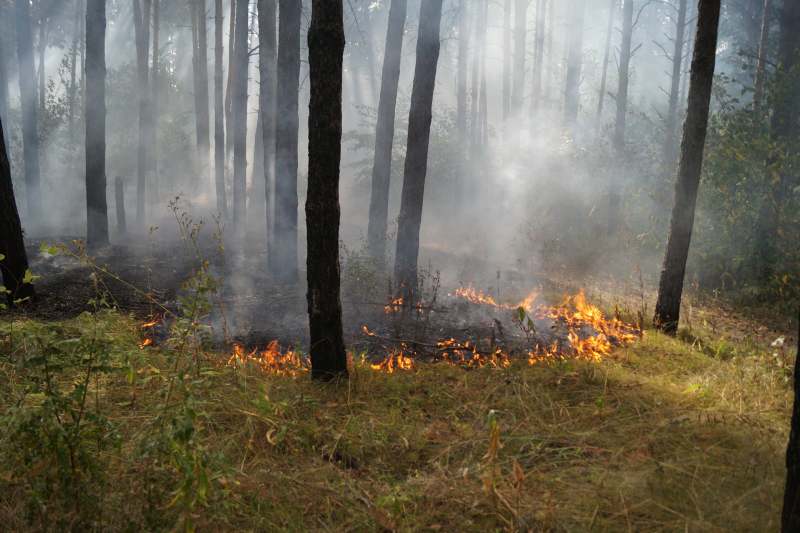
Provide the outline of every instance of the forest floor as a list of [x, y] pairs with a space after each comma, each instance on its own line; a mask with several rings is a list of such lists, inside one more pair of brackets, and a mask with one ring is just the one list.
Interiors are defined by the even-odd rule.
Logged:
[[[64, 249], [54, 254], [30, 250], [40, 299], [0, 319], [0, 519], [7, 529], [199, 530], [462, 531], [651, 531], [674, 530], [735, 531], [773, 530], [778, 528], [791, 403], [792, 338], [773, 344], [789, 327], [770, 318], [745, 316], [717, 299], [694, 297], [685, 306], [686, 325], [675, 340], [647, 328], [644, 288], [591, 280], [579, 288], [568, 280], [513, 283], [463, 299], [444, 289], [435, 273], [426, 272], [425, 305], [407, 312], [385, 300], [383, 282], [351, 255], [343, 271], [345, 330], [352, 357], [351, 380], [330, 386], [311, 383], [301, 349], [307, 343], [303, 288], [280, 286], [261, 274], [264, 258], [257, 255], [228, 265], [213, 260], [213, 248], [205, 249], [210, 271], [224, 281], [207, 295], [209, 309], [201, 322], [186, 316], [185, 296], [198, 288], [198, 258], [168, 245], [120, 246], [103, 251], [90, 261]], [[586, 356], [569, 348], [571, 333], [590, 340], [596, 331], [582, 324], [575, 300], [555, 303], [581, 289], [609, 318], [596, 327], [609, 327], [607, 351]], [[533, 293], [558, 319], [529, 310], [527, 326], [514, 303]], [[527, 352], [535, 341], [564, 350], [557, 357], [535, 358]], [[287, 348], [264, 347], [274, 338]]]

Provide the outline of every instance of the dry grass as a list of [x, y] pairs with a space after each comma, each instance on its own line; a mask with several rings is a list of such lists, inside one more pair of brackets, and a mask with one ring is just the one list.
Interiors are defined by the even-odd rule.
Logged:
[[[533, 367], [520, 363], [506, 369], [465, 370], [443, 365], [420, 365], [416, 370], [386, 375], [359, 364], [350, 382], [332, 386], [313, 384], [306, 377], [269, 376], [206, 364], [194, 378], [192, 408], [197, 414], [197, 444], [208, 456], [212, 490], [191, 514], [197, 530], [446, 531], [653, 531], [670, 530], [737, 531], [776, 530], [783, 486], [783, 451], [788, 432], [790, 389], [785, 370], [763, 349], [714, 357], [698, 346], [649, 332], [644, 339], [599, 364], [573, 362]], [[136, 379], [132, 385], [122, 371], [95, 385], [99, 405], [121, 432], [121, 446], [102, 452], [106, 483], [100, 528], [112, 530], [171, 528], [179, 522], [177, 507], [168, 505], [181, 480], [178, 468], [141, 453], [141, 442], [159, 413], [161, 393], [175, 355], [161, 349], [145, 350], [135, 361]], [[32, 528], [25, 520], [26, 485], [4, 464], [0, 466], [0, 521], [10, 529]], [[25, 378], [6, 357], [0, 355], [0, 395], [7, 399]], [[136, 350], [132, 321], [120, 317], [106, 322], [109, 337]], [[59, 326], [64, 335], [74, 335], [83, 326], [70, 321]], [[18, 322], [15, 335], [42, 326]], [[5, 435], [2, 446], [14, 446]]]

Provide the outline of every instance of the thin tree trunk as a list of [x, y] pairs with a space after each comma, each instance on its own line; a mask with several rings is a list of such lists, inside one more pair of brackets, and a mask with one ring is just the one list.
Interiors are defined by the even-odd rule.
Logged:
[[765, 76], [769, 42], [770, 17], [769, 16], [771, 8], [771, 0], [764, 0], [761, 25], [761, 30], [759, 44], [758, 59], [756, 67], [755, 85], [753, 98], [754, 108], [757, 114], [761, 113], [764, 90]]
[[528, 0], [516, 0], [515, 9], [514, 53], [513, 83], [511, 101], [512, 114], [518, 114], [522, 108], [525, 75], [526, 35], [526, 18], [527, 14]]
[[347, 377], [347, 360], [343, 336], [340, 291], [339, 236], [340, 217], [339, 193], [342, 123], [342, 69], [345, 43], [342, 0], [313, 0], [311, 25], [308, 34], [310, 76], [308, 193], [306, 203], [307, 237], [307, 293], [310, 333], [310, 355], [312, 367], [312, 378], [325, 381]]
[[232, 90], [235, 73], [236, 63], [234, 58], [235, 44], [235, 28], [237, 0], [230, 0], [229, 40], [228, 41], [229, 48], [228, 59], [228, 74], [224, 105], [225, 105], [226, 143], [226, 157], [233, 151], [233, 135], [232, 131], [233, 125], [232, 114]]
[[8, 43], [4, 41], [8, 33], [8, 22], [9, 18], [5, 12], [6, 8], [5, 4], [0, 4], [0, 119], [7, 118], [9, 99], [8, 84], [9, 86], [8, 68], [6, 60], [6, 56], [8, 52], [6, 47]]
[[480, 137], [479, 116], [480, 95], [481, 55], [482, 51], [485, 47], [485, 18], [483, 20], [484, 8], [488, 0], [473, 0], [475, 4], [476, 14], [474, 18], [475, 26], [474, 40], [475, 44], [472, 54], [471, 85], [470, 112], [470, 127], [471, 147], [474, 149]]
[[672, 61], [673, 65], [668, 107], [665, 128], [666, 132], [662, 155], [665, 168], [670, 168], [675, 160], [677, 149], [676, 129], [678, 121], [678, 103], [684, 50], [687, 4], [687, 0], [678, 0], [679, 4], [675, 38]]
[[440, 47], [440, 27], [442, 8], [442, 0], [429, 0], [421, 3], [419, 32], [416, 51], [416, 62], [410, 107], [407, 146], [396, 249], [395, 282], [408, 304], [412, 303], [417, 287], [417, 269], [419, 250], [419, 242], [427, 165], [433, 99]]
[[459, 6], [458, 54], [457, 63], [457, 105], [456, 116], [460, 145], [466, 149], [467, 129], [468, 98], [467, 94], [468, 76], [468, 65], [469, 43], [470, 39], [469, 30], [469, 0], [461, 0]]
[[286, 283], [296, 283], [298, 279], [298, 200], [297, 183], [298, 161], [298, 110], [300, 59], [301, 0], [279, 0], [279, 28], [276, 138], [276, 166], [274, 234], [273, 270], [280, 280]]
[[242, 243], [246, 230], [246, 151], [248, 79], [248, 0], [236, 0], [236, 11], [234, 55], [234, 76], [232, 90], [232, 127], [234, 151], [233, 203], [233, 223], [237, 244]]
[[545, 30], [547, 0], [537, 0], [536, 9], [536, 16], [534, 58], [532, 80], [533, 81], [531, 103], [530, 108], [532, 117], [541, 106], [542, 92], [542, 85], [544, 64]]
[[109, 244], [108, 227], [105, 166], [106, 162], [106, 114], [105, 91], [106, 69], [105, 54], [106, 14], [105, 0], [87, 0], [86, 27], [87, 39], [86, 52], [87, 100], [91, 105], [86, 106], [86, 188], [87, 210], [87, 244], [90, 248]]
[[152, 71], [150, 81], [152, 93], [148, 116], [148, 128], [151, 140], [149, 159], [152, 172], [152, 197], [158, 201], [160, 197], [159, 182], [158, 148], [159, 148], [158, 136], [159, 120], [159, 101], [160, 51], [160, 0], [152, 0], [153, 22]]
[[[781, 532], [786, 533], [792, 533], [800, 531], [800, 331], [798, 331], [798, 345], [793, 374], [793, 407], [791, 421], [790, 432], [785, 459], [787, 472], [781, 520]], [[800, 325], [800, 316], [798, 321]]]
[[609, 13], [605, 45], [605, 49], [602, 70], [601, 81], [598, 96], [597, 123], [598, 130], [600, 128], [606, 95], [608, 68], [610, 58], [613, 29], [613, 25], [615, 17], [618, 0], [610, 0]]
[[193, 56], [196, 132], [199, 169], [201, 175], [210, 169], [209, 110], [208, 77], [206, 6], [205, 0], [191, 0], [192, 22], [194, 47]]
[[139, 133], [137, 155], [137, 223], [141, 228], [144, 224], [147, 181], [147, 150], [149, 141], [148, 136], [148, 103], [149, 97], [148, 80], [149, 76], [148, 59], [151, 0], [134, 0], [133, 6], [135, 41], [137, 58], [139, 114]]
[[45, 63], [46, 41], [47, 18], [44, 14], [44, 11], [41, 0], [35, 4], [37, 8], [39, 37], [38, 38], [38, 49], [39, 61], [38, 78], [39, 88], [38, 92], [39, 98], [39, 108], [43, 114], [46, 109], [46, 72]]
[[692, 62], [688, 109], [683, 135], [681, 157], [676, 183], [675, 196], [665, 257], [660, 278], [654, 321], [657, 327], [666, 333], [673, 334], [677, 332], [685, 271], [692, 233], [697, 195], [701, 174], [716, 57], [717, 41], [720, 11], [720, 0], [700, 0], [694, 54]]
[[391, 167], [396, 113], [396, 106], [401, 65], [403, 37], [407, 12], [407, 0], [392, 0], [390, 9], [381, 82], [381, 88], [376, 129], [376, 140], [373, 166], [368, 228], [368, 249], [371, 257], [383, 265], [385, 260]]
[[275, 146], [277, 73], [276, 56], [276, 12], [277, 6], [275, 0], [259, 0], [258, 6], [259, 20], [259, 77], [260, 83], [259, 104], [260, 116], [262, 124], [263, 168], [264, 172], [263, 177], [265, 189], [265, 228], [269, 253], [272, 218], [270, 210], [272, 201], [271, 189], [274, 182], [275, 170]]
[[545, 97], [547, 101], [551, 99], [552, 86], [556, 76], [556, 56], [554, 52], [555, 15], [557, 2], [553, 1], [548, 16], [546, 37], [547, 43], [548, 73], [548, 79], [545, 88]]
[[40, 168], [39, 156], [37, 87], [35, 79], [33, 45], [29, 4], [27, 0], [16, 0], [16, 22], [17, 52], [19, 64], [19, 82], [22, 116], [23, 144], [23, 154], [25, 166], [25, 179], [28, 216], [35, 223], [39, 223], [41, 215]]
[[505, 121], [509, 118], [511, 107], [511, 35], [512, 31], [511, 26], [512, 0], [505, 0], [504, 11], [503, 36], [503, 101], [502, 99], [503, 120]]
[[583, 30], [586, 0], [574, 0], [573, 7], [573, 21], [571, 27], [571, 37], [569, 46], [565, 93], [564, 126], [573, 131], [575, 127], [580, 103], [580, 83], [582, 64]]
[[[621, 163], [625, 162], [626, 157], [625, 150], [625, 139], [628, 99], [629, 74], [631, 55], [633, 24], [633, 0], [624, 0], [623, 9], [623, 20], [622, 43], [620, 48], [618, 86], [616, 97], [616, 118], [613, 139], [613, 146]], [[615, 233], [619, 227], [621, 216], [620, 209], [621, 197], [619, 180], [616, 176], [611, 179], [609, 195], [608, 231], [609, 235]]]
[[70, 147], [74, 141], [74, 131], [75, 113], [77, 89], [77, 60], [79, 45], [81, 38], [81, 26], [80, 21], [83, 15], [81, 2], [77, 1], [76, 7], [73, 42], [70, 51], [70, 83], [68, 89], [68, 114]]
[[10, 170], [10, 163], [7, 152], [3, 126], [3, 117], [0, 115], [0, 257], [0, 272], [2, 276], [3, 285], [8, 292], [6, 296], [9, 305], [14, 305], [15, 301], [27, 298], [33, 298], [35, 294], [33, 285], [23, 283], [28, 267], [28, 262], [23, 237], [23, 233], [14, 193]]
[[222, 0], [215, 0], [215, 61], [214, 80], [215, 138], [214, 143], [215, 177], [217, 208], [218, 213], [223, 219], [227, 219], [227, 199], [225, 185], [225, 136], [223, 82], [223, 11]]

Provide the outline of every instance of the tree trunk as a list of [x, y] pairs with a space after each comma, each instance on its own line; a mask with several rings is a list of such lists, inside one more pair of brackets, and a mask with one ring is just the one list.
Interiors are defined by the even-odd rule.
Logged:
[[482, 65], [481, 63], [482, 53], [485, 48], [486, 28], [486, 23], [484, 15], [488, 0], [474, 0], [476, 9], [475, 24], [475, 46], [472, 52], [472, 56], [473, 62], [471, 72], [472, 77], [471, 98], [470, 102], [471, 108], [470, 127], [471, 147], [473, 156], [481, 137], [480, 124], [480, 88]]
[[160, 194], [159, 188], [158, 165], [158, 150], [159, 146], [158, 139], [159, 107], [159, 101], [160, 51], [160, 0], [152, 0], [153, 22], [152, 71], [150, 81], [152, 93], [148, 116], [148, 129], [151, 141], [149, 158], [150, 168], [152, 172], [152, 178], [151, 182], [153, 190], [151, 196], [158, 201]]
[[511, 26], [512, 0], [505, 0], [504, 9], [503, 36], [503, 89], [502, 104], [503, 120], [505, 121], [509, 118], [511, 107]]
[[25, 168], [25, 174], [26, 196], [29, 219], [35, 223], [40, 222], [41, 212], [40, 171], [39, 155], [37, 93], [34, 64], [33, 45], [29, 4], [28, 0], [16, 0], [16, 22], [17, 52], [19, 64], [19, 83], [22, 115], [23, 153]]
[[573, 132], [578, 116], [580, 93], [579, 94], [582, 63], [583, 30], [586, 0], [574, 0], [573, 7], [573, 20], [571, 26], [571, 35], [569, 47], [566, 80], [565, 94], [564, 125]]
[[145, 220], [145, 207], [147, 182], [146, 178], [147, 168], [148, 126], [148, 80], [149, 74], [148, 59], [151, 0], [134, 0], [133, 9], [135, 40], [137, 59], [138, 86], [137, 87], [139, 108], [139, 131], [137, 155], [137, 224], [142, 228]]
[[793, 375], [793, 388], [794, 396], [789, 439], [786, 454], [786, 464], [787, 472], [781, 521], [781, 532], [786, 533], [792, 533], [800, 531], [800, 330], [798, 336], [798, 346]]
[[191, 6], [192, 14], [192, 23], [194, 40], [193, 61], [195, 104], [196, 136], [199, 168], [201, 175], [210, 169], [209, 110], [208, 79], [206, 4], [205, 0], [192, 0]]
[[5, 39], [8, 30], [7, 15], [5, 12], [6, 6], [0, 3], [0, 32], [0, 119], [6, 119], [8, 125], [8, 108], [9, 100], [8, 87], [9, 81], [8, 72], [8, 68], [6, 60], [7, 51]]
[[417, 288], [417, 267], [419, 251], [419, 242], [427, 166], [433, 99], [440, 47], [440, 27], [442, 8], [442, 0], [429, 0], [421, 3], [419, 32], [416, 51], [416, 62], [410, 108], [407, 146], [396, 249], [395, 282], [408, 305], [412, 302]]
[[298, 231], [298, 200], [297, 183], [298, 161], [298, 113], [300, 58], [301, 0], [279, 0], [279, 28], [276, 138], [276, 167], [274, 233], [273, 271], [280, 280], [286, 283], [296, 283], [298, 278], [298, 253], [297, 249]]
[[46, 41], [47, 19], [45, 15], [41, 0], [35, 4], [38, 10], [37, 17], [39, 34], [38, 41], [38, 49], [39, 61], [38, 78], [39, 88], [38, 92], [39, 100], [39, 107], [41, 113], [45, 113], [46, 107], [46, 72], [45, 63]]
[[396, 105], [401, 64], [403, 37], [407, 11], [407, 0], [392, 0], [389, 17], [382, 74], [376, 131], [376, 139], [372, 178], [368, 228], [368, 249], [371, 257], [383, 265], [385, 260], [391, 165], [395, 123]]
[[779, 53], [776, 83], [773, 92], [773, 111], [770, 124], [771, 148], [766, 167], [767, 193], [760, 209], [756, 227], [756, 242], [757, 274], [763, 282], [771, 281], [779, 255], [776, 241], [780, 241], [782, 216], [785, 200], [799, 184], [796, 177], [790, 175], [790, 165], [788, 160], [791, 156], [791, 145], [800, 133], [798, 118], [800, 111], [800, 65], [798, 59], [800, 52], [800, 1], [785, 2], [779, 17], [780, 24]]
[[610, 0], [609, 13], [606, 36], [604, 57], [602, 67], [601, 81], [598, 96], [597, 123], [598, 132], [601, 125], [603, 111], [606, 94], [608, 67], [610, 58], [613, 27], [618, 0]]
[[235, 236], [238, 245], [242, 243], [246, 230], [246, 151], [248, 79], [248, 13], [248, 0], [236, 0], [236, 12], [234, 54], [234, 74], [232, 90], [232, 102], [231, 109], [234, 152], [233, 201], [233, 223]]
[[277, 87], [276, 82], [277, 73], [276, 56], [276, 10], [277, 6], [275, 0], [259, 0], [258, 6], [259, 20], [259, 75], [260, 83], [259, 104], [260, 116], [262, 124], [262, 138], [263, 176], [265, 191], [265, 229], [269, 249], [270, 230], [272, 218], [270, 210], [272, 201], [271, 194], [271, 188], [274, 181], [275, 165], [276, 91]]
[[766, 66], [769, 44], [770, 15], [771, 5], [771, 0], [764, 0], [759, 44], [758, 57], [756, 68], [755, 84], [753, 100], [754, 104], [754, 108], [757, 114], [761, 113], [764, 89]]
[[694, 54], [692, 62], [687, 116], [684, 126], [681, 155], [675, 190], [675, 196], [665, 257], [660, 279], [654, 322], [658, 328], [668, 334], [675, 334], [677, 330], [686, 264], [691, 240], [697, 194], [700, 181], [715, 66], [720, 9], [720, 0], [700, 0]]
[[512, 95], [511, 100], [512, 114], [518, 114], [522, 108], [525, 75], [526, 35], [526, 23], [528, 0], [516, 0], [515, 9], [514, 53], [514, 61]]
[[16, 300], [35, 297], [33, 285], [24, 283], [25, 274], [28, 269], [28, 262], [23, 238], [23, 234], [11, 179], [10, 166], [3, 129], [3, 117], [0, 115], [0, 255], [5, 256], [0, 259], [0, 271], [5, 289], [10, 292], [6, 294], [8, 305], [13, 305]]
[[[621, 163], [626, 160], [625, 149], [625, 135], [627, 114], [629, 76], [633, 26], [633, 0], [624, 0], [623, 9], [623, 20], [622, 43], [620, 49], [618, 84], [618, 88], [616, 96], [616, 118], [613, 139], [613, 146]], [[608, 231], [609, 235], [615, 234], [619, 226], [621, 217], [620, 209], [621, 197], [619, 180], [616, 176], [611, 179], [609, 195]]]
[[224, 113], [223, 78], [223, 11], [222, 0], [215, 0], [215, 54], [214, 87], [215, 133], [214, 144], [215, 176], [217, 210], [222, 219], [227, 219], [227, 201], [225, 185], [225, 136]]
[[310, 333], [310, 354], [312, 366], [312, 378], [327, 381], [348, 376], [347, 359], [343, 337], [340, 292], [339, 233], [340, 218], [339, 193], [342, 123], [342, 69], [345, 43], [342, 0], [313, 0], [311, 23], [308, 34], [310, 78], [308, 189], [306, 207], [308, 253], [307, 257], [308, 305]]
[[537, 0], [536, 9], [535, 43], [532, 80], [533, 80], [530, 109], [533, 117], [541, 105], [544, 55], [545, 37], [545, 24], [546, 18], [547, 0]]
[[80, 21], [83, 15], [82, 6], [82, 1], [76, 2], [76, 9], [74, 25], [74, 33], [72, 45], [70, 51], [70, 60], [69, 64], [70, 70], [70, 80], [67, 97], [68, 101], [68, 133], [70, 140], [70, 146], [72, 147], [74, 136], [74, 127], [77, 89], [77, 60], [79, 45], [82, 36], [81, 25]]
[[105, 0], [88, 0], [86, 19], [86, 54], [87, 100], [92, 105], [87, 105], [85, 110], [86, 136], [86, 188], [87, 210], [87, 245], [92, 248], [109, 244], [108, 227], [105, 166], [106, 162], [106, 113], [105, 92], [106, 70], [105, 55], [106, 11]]
[[468, 77], [468, 65], [469, 43], [470, 39], [469, 32], [469, 4], [468, 0], [461, 0], [459, 6], [458, 52], [457, 65], [457, 108], [456, 112], [457, 128], [461, 144], [466, 150], [468, 101], [467, 91]]
[[666, 132], [662, 156], [665, 168], [670, 168], [674, 163], [676, 156], [676, 130], [678, 119], [678, 101], [680, 89], [685, 38], [687, 0], [678, 0], [679, 4], [675, 38], [672, 61], [672, 74], [665, 128]]
[[230, 0], [230, 10], [229, 33], [228, 75], [224, 106], [225, 106], [226, 146], [226, 159], [233, 149], [233, 140], [232, 99], [232, 89], [236, 66], [234, 57], [235, 45], [235, 28], [237, 0]]

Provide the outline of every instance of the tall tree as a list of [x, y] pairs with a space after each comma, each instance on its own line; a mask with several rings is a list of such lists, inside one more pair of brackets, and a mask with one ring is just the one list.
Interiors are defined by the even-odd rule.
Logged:
[[792, 143], [796, 142], [800, 131], [798, 120], [800, 113], [800, 1], [786, 1], [779, 15], [780, 30], [776, 84], [773, 94], [773, 111], [770, 124], [771, 148], [767, 163], [767, 195], [762, 204], [756, 226], [757, 260], [758, 276], [766, 282], [772, 277], [778, 257], [777, 241], [781, 233], [782, 215], [786, 199], [798, 184], [797, 177], [792, 175], [789, 160]]
[[310, 332], [310, 354], [312, 366], [312, 378], [327, 381], [347, 376], [347, 359], [343, 337], [340, 292], [339, 233], [340, 218], [339, 188], [342, 124], [342, 68], [345, 43], [342, 0], [313, 0], [311, 22], [308, 35], [310, 77], [308, 190], [306, 208], [308, 253], [307, 257], [308, 305]]
[[608, 20], [606, 34], [604, 57], [602, 67], [601, 81], [598, 94], [597, 123], [597, 127], [600, 127], [606, 95], [608, 68], [611, 50], [611, 44], [614, 22], [618, 0], [610, 0]]
[[672, 165], [676, 157], [676, 129], [678, 121], [678, 104], [684, 49], [687, 6], [688, 0], [678, 0], [678, 9], [673, 51], [671, 59], [672, 63], [671, 84], [665, 128], [666, 132], [662, 155], [664, 164], [667, 168]]
[[227, 199], [225, 185], [225, 139], [223, 81], [223, 20], [224, 16], [222, 0], [215, 0], [215, 55], [214, 78], [214, 102], [215, 118], [214, 122], [215, 130], [214, 140], [215, 182], [217, 206], [217, 211], [223, 218], [227, 218]]
[[510, 114], [511, 104], [511, 20], [513, 0], [505, 0], [504, 9], [503, 34], [503, 86], [502, 101], [503, 121], [507, 120]]
[[23, 234], [11, 179], [10, 166], [3, 129], [3, 117], [0, 115], [0, 257], [0, 273], [2, 277], [3, 285], [8, 292], [6, 295], [9, 305], [13, 305], [16, 300], [35, 297], [33, 285], [24, 283], [25, 274], [28, 269], [28, 262], [23, 238]]
[[205, 0], [191, 0], [190, 6], [192, 18], [193, 42], [193, 62], [196, 130], [199, 170], [201, 175], [210, 169], [209, 110], [208, 79], [206, 4]]
[[265, 211], [267, 218], [265, 222], [266, 235], [269, 241], [270, 225], [271, 186], [274, 179], [275, 158], [276, 96], [276, 76], [277, 72], [276, 57], [276, 0], [259, 0], [258, 4], [259, 22], [259, 78], [260, 82], [259, 107], [262, 126], [261, 130], [263, 151], [263, 166], [264, 174], [260, 177], [264, 180], [265, 192]]
[[45, 56], [47, 44], [47, 28], [48, 18], [45, 11], [50, 8], [44, 1], [40, 0], [34, 4], [37, 9], [38, 44], [39, 65], [38, 66], [38, 81], [39, 85], [38, 90], [40, 112], [44, 112], [46, 105], [46, 69]]
[[771, 0], [764, 0], [762, 15], [761, 28], [755, 79], [753, 100], [755, 109], [757, 113], [761, 112], [764, 90], [766, 66], [769, 44]]
[[248, 44], [248, 0], [236, 0], [235, 16], [234, 65], [233, 69], [234, 75], [232, 89], [231, 115], [234, 153], [233, 196], [233, 224], [237, 242], [244, 238], [246, 227], [246, 165], [247, 103], [248, 59], [249, 55]]
[[483, 18], [484, 8], [488, 1], [486, 0], [473, 0], [475, 13], [474, 22], [474, 46], [472, 52], [471, 83], [470, 96], [470, 119], [469, 123], [470, 129], [471, 147], [474, 148], [476, 139], [479, 135], [479, 126], [480, 83], [481, 77], [481, 54], [484, 49], [485, 35], [485, 21]]
[[457, 107], [456, 111], [457, 129], [462, 147], [466, 147], [467, 129], [467, 112], [468, 98], [467, 94], [468, 76], [468, 66], [470, 34], [469, 29], [469, 0], [460, 0], [459, 6], [458, 33], [457, 81], [456, 79], [457, 91]]
[[526, 20], [527, 16], [528, 0], [516, 0], [515, 7], [514, 53], [513, 83], [512, 87], [511, 106], [513, 114], [519, 113], [522, 107], [525, 75], [526, 35]]
[[389, 15], [377, 119], [375, 151], [373, 166], [368, 228], [368, 247], [371, 257], [383, 264], [385, 258], [392, 150], [394, 138], [396, 105], [401, 64], [403, 37], [407, 11], [407, 0], [392, 0]]
[[787, 471], [781, 521], [781, 529], [783, 533], [792, 533], [800, 531], [800, 330], [798, 336], [798, 343], [793, 374], [793, 407], [791, 421], [790, 432], [785, 459]]
[[235, 73], [236, 63], [234, 58], [235, 46], [235, 37], [236, 33], [235, 29], [237, 0], [229, 0], [230, 7], [229, 34], [228, 45], [229, 49], [228, 56], [228, 70], [227, 85], [224, 104], [225, 108], [226, 146], [226, 156], [232, 152], [233, 148], [233, 136], [232, 129], [233, 125], [232, 114], [232, 90]]
[[718, 31], [721, 0], [700, 0], [695, 44], [690, 77], [688, 112], [684, 126], [680, 163], [675, 188], [675, 196], [666, 251], [660, 279], [654, 322], [659, 329], [669, 334], [675, 334], [677, 330], [686, 264], [692, 233], [697, 195], [701, 174], [716, 57]]
[[300, 61], [301, 0], [279, 0], [278, 70], [277, 93], [275, 205], [274, 224], [274, 247], [271, 256], [273, 260], [272, 267], [274, 273], [282, 282], [295, 283], [298, 278], [298, 253], [297, 249], [298, 231], [298, 199], [297, 184], [298, 162], [298, 108]]
[[141, 227], [144, 223], [147, 181], [148, 149], [148, 114], [149, 92], [148, 88], [149, 70], [148, 58], [150, 23], [151, 0], [133, 0], [134, 29], [137, 61], [137, 91], [139, 110], [139, 131], [137, 155], [137, 222]]
[[105, 92], [106, 72], [105, 49], [106, 23], [106, 0], [87, 0], [86, 27], [86, 98], [91, 105], [85, 106], [86, 182], [87, 216], [87, 246], [96, 247], [109, 244], [108, 227], [105, 166], [106, 162], [106, 113]]
[[532, 79], [533, 83], [530, 109], [533, 116], [541, 104], [542, 92], [542, 85], [544, 65], [545, 28], [547, 0], [537, 0], [536, 6], [535, 25], [535, 41]]
[[[625, 136], [626, 130], [630, 63], [632, 51], [633, 17], [633, 0], [623, 0], [623, 19], [622, 40], [619, 54], [618, 87], [616, 98], [616, 119], [612, 143], [619, 159], [623, 162], [625, 161]], [[617, 177], [613, 177], [610, 184], [609, 196], [608, 233], [613, 234], [618, 228], [621, 216], [620, 209], [621, 196], [620, 189], [620, 184]]]
[[442, 8], [442, 0], [428, 0], [421, 3], [416, 54], [416, 61], [409, 116], [408, 137], [396, 247], [395, 282], [403, 295], [407, 303], [411, 303], [418, 284], [417, 273], [419, 250], [419, 242], [427, 165], [433, 99], [440, 47], [440, 27]]
[[67, 91], [69, 132], [70, 144], [74, 138], [74, 126], [77, 91], [77, 59], [79, 47], [79, 43], [82, 38], [82, 28], [81, 21], [85, 12], [81, 0], [76, 2], [73, 41], [70, 50], [70, 59], [69, 63], [70, 71], [70, 82]]
[[582, 63], [583, 31], [586, 0], [573, 0], [572, 9], [573, 19], [571, 25], [567, 67], [565, 95], [564, 123], [567, 128], [573, 129], [578, 115], [580, 93], [579, 93]]
[[0, 3], [0, 118], [7, 118], [8, 104], [9, 100], [8, 87], [8, 68], [6, 60], [7, 53], [5, 38], [7, 34], [7, 20], [5, 12], [6, 8], [5, 3]]
[[147, 117], [148, 121], [148, 129], [151, 141], [149, 159], [152, 176], [153, 193], [151, 197], [159, 199], [158, 159], [159, 137], [158, 133], [159, 117], [159, 94], [160, 88], [159, 84], [160, 76], [160, 25], [161, 7], [160, 0], [152, 0], [153, 21], [152, 38], [152, 69], [150, 78], [151, 92], [151, 100]]
[[41, 215], [40, 170], [38, 128], [38, 114], [37, 91], [35, 77], [33, 43], [29, 0], [16, 0], [16, 23], [17, 53], [19, 65], [19, 82], [22, 118], [23, 148], [23, 155], [25, 167], [25, 178], [27, 206], [30, 219], [35, 223], [39, 222]]

